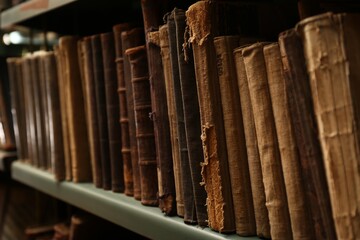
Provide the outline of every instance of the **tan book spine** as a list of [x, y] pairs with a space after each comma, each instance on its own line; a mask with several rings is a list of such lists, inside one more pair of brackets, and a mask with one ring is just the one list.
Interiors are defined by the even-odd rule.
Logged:
[[304, 50], [310, 81], [314, 110], [319, 130], [319, 135], [328, 185], [335, 227], [338, 239], [360, 239], [360, 176], [359, 172], [360, 154], [359, 144], [360, 130], [359, 126], [360, 112], [359, 106], [360, 98], [359, 92], [360, 86], [360, 60], [359, 56], [360, 48], [360, 33], [358, 25], [360, 21], [360, 14], [340, 14], [326, 13], [306, 19], [299, 23], [297, 28], [303, 39]]
[[271, 239], [292, 239], [292, 232], [290, 222], [286, 193], [277, 138], [273, 112], [268, 85], [266, 69], [263, 51], [264, 43], [257, 43], [250, 46], [243, 48], [242, 52], [244, 60], [253, 112], [259, 151], [262, 169], [263, 179], [266, 198], [266, 204], [269, 214], [269, 218], [271, 234]]

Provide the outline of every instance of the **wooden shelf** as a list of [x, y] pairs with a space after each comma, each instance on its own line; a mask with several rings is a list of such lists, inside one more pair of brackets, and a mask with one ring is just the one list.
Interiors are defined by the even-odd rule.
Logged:
[[14, 151], [8, 152], [9, 151], [4, 151], [0, 150], [0, 171], [6, 171], [10, 170], [10, 166], [12, 162], [16, 159], [17, 155], [18, 154]]
[[179, 239], [197, 239], [201, 240], [222, 239], [246, 239], [250, 240], [259, 238], [253, 237], [249, 237], [243, 238], [235, 234], [227, 235], [217, 233], [207, 228], [201, 228], [197, 226], [186, 225], [180, 217], [168, 217], [163, 215], [159, 208], [143, 206], [140, 202], [123, 194], [115, 193], [96, 188], [92, 183], [57, 182], [51, 174], [19, 161], [15, 161], [12, 165], [12, 178], [52, 196], [110, 221], [144, 236], [154, 239], [170, 239], [174, 240]]

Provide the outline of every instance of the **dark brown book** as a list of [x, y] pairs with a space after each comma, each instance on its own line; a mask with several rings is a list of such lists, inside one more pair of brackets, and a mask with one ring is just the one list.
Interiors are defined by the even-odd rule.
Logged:
[[197, 223], [201, 226], [208, 226], [208, 219], [206, 205], [206, 192], [204, 186], [200, 184], [202, 182], [201, 173], [201, 166], [200, 164], [204, 159], [201, 140], [199, 136], [201, 135], [200, 115], [196, 83], [193, 57], [192, 52], [190, 47], [188, 47], [183, 50], [184, 36], [186, 26], [185, 17], [185, 11], [180, 9], [174, 9], [173, 13], [176, 29], [177, 59], [179, 70], [179, 75], [181, 86], [181, 92], [182, 96], [184, 117], [186, 137], [192, 184], [194, 196]]
[[136, 127], [136, 133], [138, 150], [141, 187], [141, 201], [142, 205], [157, 206], [158, 204], [157, 194], [158, 190], [157, 169], [154, 132], [153, 123], [149, 116], [151, 112], [151, 102], [150, 85], [147, 60], [146, 47], [143, 45], [133, 48], [127, 49], [125, 53], [128, 56], [131, 67], [131, 79], [133, 90], [133, 96]]
[[278, 43], [273, 43], [265, 46], [263, 49], [269, 89], [274, 117], [277, 136], [285, 185], [291, 225], [293, 237], [295, 239], [314, 239], [314, 230], [310, 220], [308, 208], [308, 204], [305, 198], [303, 182], [302, 181], [302, 174], [294, 137], [294, 130], [291, 122], [288, 103], [286, 96], [286, 92], [283, 69], [281, 59], [280, 51]]
[[358, 90], [360, 86], [359, 75], [360, 59], [358, 53], [360, 49], [360, 32], [358, 26], [360, 19], [360, 14], [340, 14], [326, 13], [302, 20], [296, 27], [303, 40], [305, 60], [307, 65], [307, 70], [309, 74], [312, 97], [322, 151], [324, 165], [328, 184], [334, 222], [338, 239], [360, 239], [360, 206], [359, 141], [359, 122], [360, 114]]
[[311, 96], [310, 84], [308, 75], [306, 69], [302, 43], [300, 38], [293, 29], [280, 33], [279, 39], [279, 43], [284, 71], [284, 75], [287, 93], [288, 103], [295, 135], [296, 145], [298, 150], [304, 184], [305, 192], [315, 231], [315, 239], [336, 239], [328, 188], [320, 145], [318, 138], [318, 129], [316, 124]]
[[148, 32], [147, 37], [148, 60], [150, 77], [151, 100], [152, 106], [152, 119], [154, 123], [155, 144], [156, 148], [158, 178], [159, 188], [158, 186], [159, 205], [160, 209], [167, 215], [176, 215], [176, 195], [174, 177], [172, 153], [172, 149], [170, 137], [170, 133], [167, 102], [166, 97], [166, 91], [164, 75], [164, 71], [169, 70], [164, 68], [160, 57], [159, 59], [161, 49], [160, 48], [160, 36], [159, 31], [151, 31], [153, 32]]
[[102, 188], [102, 171], [100, 143], [99, 133], [98, 114], [96, 96], [96, 92], [94, 75], [93, 62], [92, 50], [91, 41], [91, 37], [84, 37], [81, 42], [81, 47], [83, 54], [83, 62], [82, 62], [84, 70], [83, 77], [84, 94], [86, 110], [88, 131], [90, 152], [91, 162], [92, 169], [93, 181], [96, 187]]
[[99, 137], [100, 148], [101, 158], [102, 180], [102, 188], [109, 191], [112, 187], [111, 180], [111, 168], [109, 148], [108, 125], [107, 119], [106, 96], [103, 63], [103, 52], [102, 54], [100, 35], [92, 35], [91, 38], [93, 69], [95, 87], [96, 101], [98, 121]]
[[119, 119], [120, 119], [119, 106], [119, 99], [117, 93], [117, 80], [116, 73], [115, 56], [115, 52], [114, 37], [112, 31], [107, 33], [100, 34], [103, 57], [104, 76], [106, 99], [107, 121], [109, 141], [110, 160], [111, 166], [111, 179], [112, 191], [117, 192], [124, 192], [124, 183], [123, 164], [121, 150], [121, 131]]
[[41, 60], [44, 67], [44, 74], [46, 85], [45, 84], [46, 89], [47, 107], [48, 116], [49, 132], [49, 144], [50, 160], [53, 174], [58, 181], [64, 180], [66, 176], [65, 175], [65, 167], [64, 152], [63, 139], [61, 125], [61, 117], [59, 91], [59, 87], [58, 83], [56, 63], [55, 56], [53, 52], [48, 52], [42, 56]]
[[130, 25], [126, 23], [122, 24], [118, 24], [113, 27], [115, 48], [115, 60], [116, 64], [117, 76], [117, 88], [119, 99], [120, 115], [121, 139], [121, 150], [123, 162], [124, 188], [125, 186], [124, 193], [129, 196], [133, 196], [133, 175], [131, 157], [130, 139], [129, 130], [129, 123], [127, 103], [126, 93], [126, 89], [124, 71], [124, 60], [122, 43], [121, 38], [121, 33], [130, 29]]
[[177, 215], [183, 217], [184, 217], [184, 193], [182, 185], [181, 169], [180, 152], [178, 141], [178, 130], [177, 125], [174, 90], [171, 69], [170, 54], [168, 32], [168, 28], [166, 24], [159, 29], [159, 42], [161, 50], [162, 64], [163, 64], [166, 95], [167, 105], [168, 111], [168, 115], [170, 130], [170, 141], [172, 148], [173, 170], [176, 195]]
[[266, 69], [263, 50], [266, 43], [256, 43], [242, 49], [242, 53], [244, 60], [250, 96], [254, 117], [255, 127], [262, 170], [266, 200], [266, 204], [269, 214], [269, 218], [271, 234], [271, 238], [276, 239], [292, 239], [292, 233], [289, 215], [287, 199], [280, 156], [272, 106], [270, 96]]
[[59, 38], [59, 51], [63, 53], [62, 69], [64, 72], [63, 86], [66, 93], [65, 101], [69, 138], [69, 142], [71, 158], [72, 174], [72, 180], [75, 182], [83, 182], [92, 180], [89, 146], [86, 122], [82, 85], [78, 63], [78, 58], [77, 37], [66, 36]]
[[225, 136], [227, 148], [229, 169], [231, 181], [232, 196], [234, 207], [236, 230], [237, 235], [246, 236], [256, 235], [256, 226], [250, 181], [250, 177], [243, 124], [241, 110], [239, 91], [236, 75], [235, 63], [233, 56], [233, 50], [240, 45], [240, 36], [220, 36], [213, 39], [216, 53], [217, 66], [217, 70], [219, 81], [221, 97], [221, 101], [223, 112], [223, 118], [225, 130]]
[[128, 57], [125, 55], [125, 51], [130, 48], [144, 44], [145, 40], [144, 34], [144, 30], [141, 28], [134, 28], [134, 29], [127, 31], [121, 33], [121, 38], [123, 51], [124, 63], [124, 73], [126, 93], [127, 105], [129, 124], [130, 145], [133, 177], [134, 198], [137, 200], [141, 200], [141, 188], [140, 175], [138, 161], [138, 152], [136, 136], [136, 131], [134, 109], [133, 92], [132, 88], [131, 77], [131, 69]]
[[242, 47], [234, 49], [234, 56], [236, 67], [238, 85], [239, 89], [240, 101], [244, 130], [250, 178], [252, 193], [253, 203], [256, 225], [256, 231], [258, 236], [264, 238], [270, 238], [270, 227], [268, 213], [266, 206], [265, 192], [260, 158], [255, 127], [253, 110], [251, 102], [246, 70], [242, 53]]
[[195, 69], [200, 111], [202, 131], [201, 137], [203, 145], [204, 157], [202, 168], [203, 183], [207, 192], [207, 205], [209, 222], [209, 226], [214, 230], [221, 232], [231, 232], [235, 231], [235, 223], [230, 182], [225, 135], [223, 122], [222, 107], [219, 101], [220, 97], [220, 89], [219, 82], [216, 70], [216, 57], [213, 40], [215, 33], [218, 29], [218, 23], [215, 18], [220, 17], [214, 11], [215, 3], [207, 1], [199, 1], [189, 7], [186, 12], [187, 22], [190, 33], [190, 40], [192, 44], [195, 65]]
[[164, 37], [168, 37], [170, 54], [170, 65], [171, 69], [169, 69], [172, 75], [173, 87], [173, 91], [175, 103], [176, 119], [176, 125], [178, 132], [178, 143], [180, 151], [180, 159], [181, 177], [182, 185], [184, 196], [184, 222], [186, 223], [193, 224], [197, 223], [196, 207], [194, 199], [194, 191], [192, 182], [189, 158], [186, 137], [185, 124], [183, 108], [183, 101], [182, 97], [179, 71], [178, 58], [178, 49], [176, 35], [176, 27], [174, 19], [174, 15], [172, 12], [167, 18], [168, 35]]

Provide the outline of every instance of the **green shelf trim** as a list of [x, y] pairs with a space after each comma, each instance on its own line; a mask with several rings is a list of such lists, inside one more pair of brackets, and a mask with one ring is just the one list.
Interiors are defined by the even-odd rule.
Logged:
[[235, 234], [228, 235], [216, 233], [208, 228], [201, 228], [197, 226], [186, 225], [181, 218], [164, 216], [161, 212], [159, 208], [143, 206], [140, 202], [123, 194], [115, 193], [96, 188], [92, 183], [57, 182], [51, 173], [38, 169], [20, 161], [15, 161], [12, 165], [12, 178], [52, 196], [110, 221], [123, 227], [138, 233], [139, 234], [154, 239], [173, 239], [171, 240], [196, 239], [202, 240], [221, 239], [246, 240], [259, 239], [256, 237], [241, 237]]
[[5, 28], [15, 24], [26, 20], [45, 13], [73, 2], [75, 2], [78, 0], [41, 0], [43, 1], [35, 0], [30, 0], [15, 6], [3, 11], [0, 16], [1, 16], [1, 28]]

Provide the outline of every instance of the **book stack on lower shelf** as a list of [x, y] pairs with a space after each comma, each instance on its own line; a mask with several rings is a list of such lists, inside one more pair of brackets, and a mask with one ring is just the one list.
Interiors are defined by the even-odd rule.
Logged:
[[[353, 52], [359, 48], [360, 33], [354, 24], [359, 21], [359, 15], [327, 13], [302, 20], [294, 29], [280, 33], [278, 42], [263, 42], [253, 36], [237, 32], [237, 23], [233, 21], [238, 5], [208, 1], [198, 1], [185, 10], [176, 9], [165, 15], [165, 24], [160, 21], [164, 13], [161, 4], [143, 0], [142, 4], [144, 29], [127, 23], [114, 26], [113, 31], [80, 38], [69, 36], [61, 37], [54, 52], [37, 53], [21, 58], [8, 58], [8, 68], [12, 73], [13, 97], [20, 103], [12, 105], [18, 120], [18, 140], [22, 161], [12, 165], [14, 178], [130, 229], [152, 238], [161, 238], [183, 229], [177, 238], [238, 238], [248, 236], [277, 239], [311, 239], [358, 238], [359, 216], [352, 212], [359, 212], [358, 133], [358, 101], [356, 92], [360, 63]], [[153, 229], [163, 224], [169, 226], [157, 234]], [[337, 42], [333, 46], [327, 39]], [[35, 169], [24, 162], [42, 169]], [[160, 209], [147, 207], [157, 205]], [[210, 232], [207, 227], [219, 233]]]

